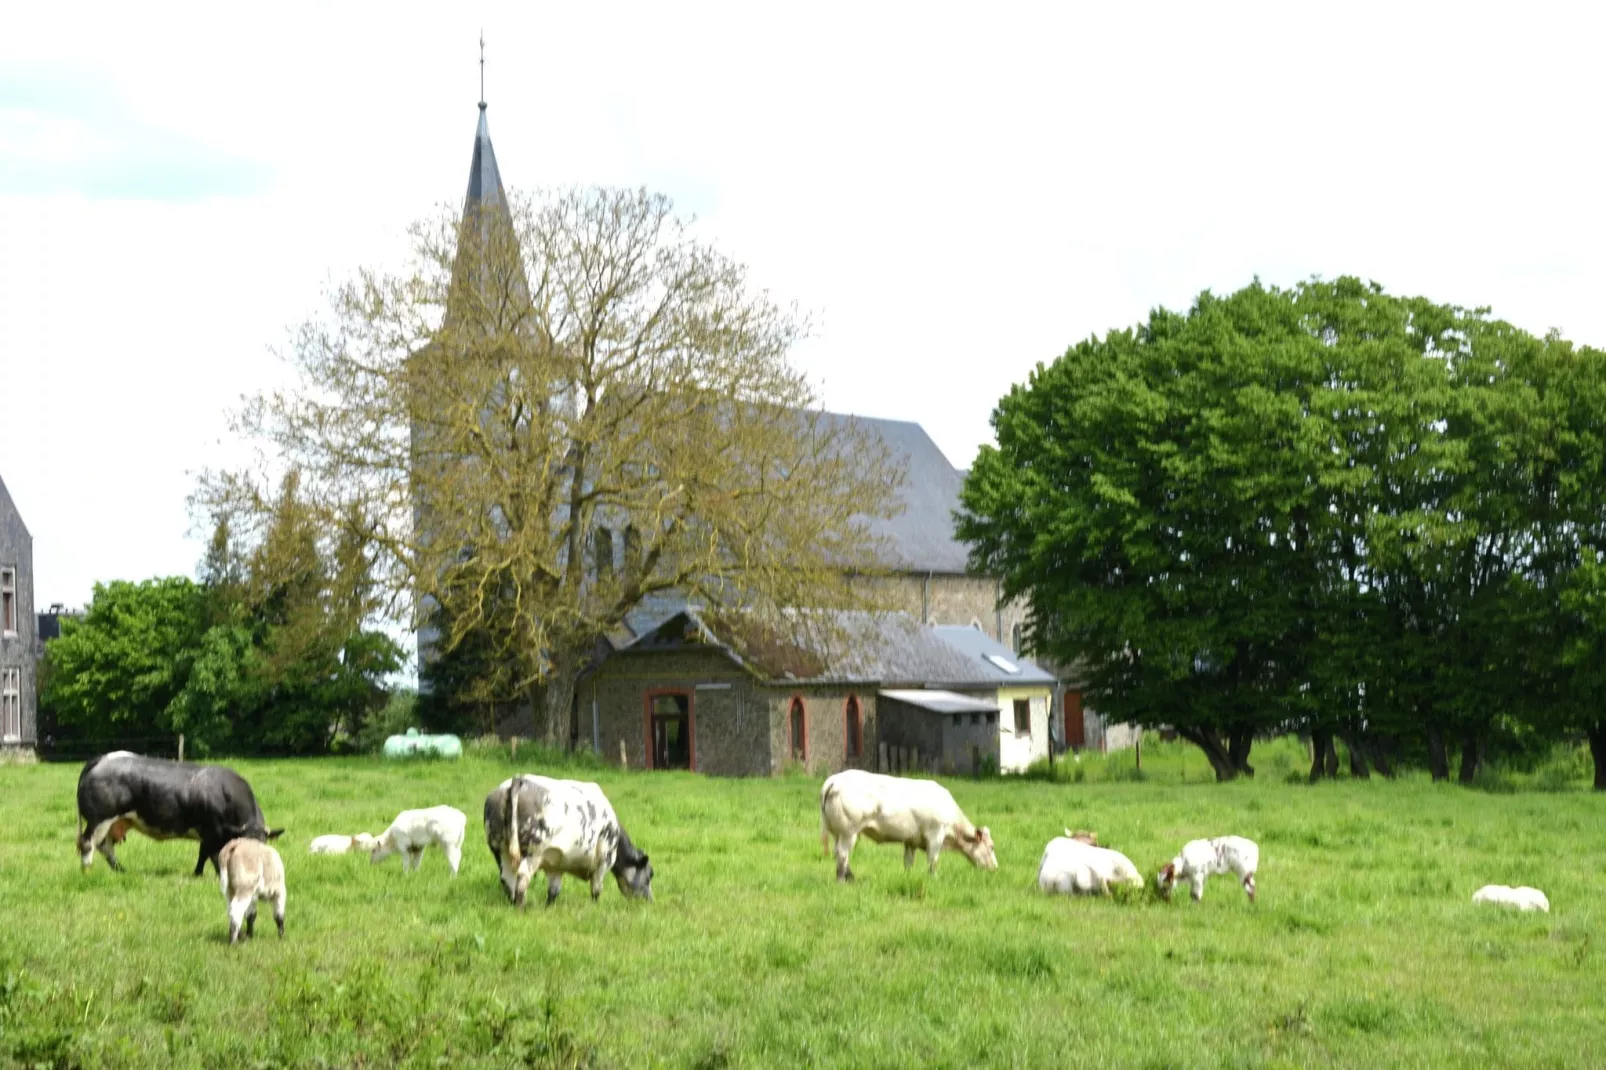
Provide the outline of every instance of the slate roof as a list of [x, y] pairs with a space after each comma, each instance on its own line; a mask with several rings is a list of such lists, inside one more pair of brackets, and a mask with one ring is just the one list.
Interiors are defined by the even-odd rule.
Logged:
[[487, 105], [481, 101], [471, 163], [469, 180], [464, 207], [465, 215], [478, 207], [504, 205], [506, 200], [494, 151], [489, 133], [486, 112]]
[[871, 521], [872, 530], [887, 539], [893, 554], [887, 566], [902, 571], [968, 574], [966, 547], [955, 539], [953, 513], [957, 507], [965, 473], [953, 466], [919, 423], [826, 412], [826, 420], [854, 423], [877, 434], [893, 453], [907, 465], [906, 476], [899, 494], [905, 509], [892, 519]]
[[[710, 620], [700, 611], [688, 606], [617, 653], [624, 656], [714, 647], [763, 679], [819, 684], [848, 683], [993, 690], [1005, 686], [1052, 686], [1054, 677], [972, 628], [931, 628], [902, 613], [839, 613], [811, 639], [751, 628], [739, 622]], [[1011, 674], [983, 656], [989, 652], [1006, 658], [1022, 670]]]

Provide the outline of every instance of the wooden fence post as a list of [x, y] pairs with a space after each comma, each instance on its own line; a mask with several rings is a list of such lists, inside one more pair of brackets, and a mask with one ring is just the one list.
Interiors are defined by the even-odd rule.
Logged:
[[178, 734], [177, 761], [184, 762], [185, 744], [185, 737], [183, 733]]
[[888, 744], [881, 741], [878, 745], [878, 762], [877, 771], [884, 774], [890, 772], [890, 767], [888, 755]]
[[621, 769], [628, 769], [628, 754], [625, 739], [619, 738], [619, 761]]

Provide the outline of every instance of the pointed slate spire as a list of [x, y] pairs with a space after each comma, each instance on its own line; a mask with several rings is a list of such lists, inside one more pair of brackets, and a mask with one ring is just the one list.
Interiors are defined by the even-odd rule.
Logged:
[[479, 208], [500, 206], [506, 204], [503, 187], [488, 127], [486, 114], [487, 104], [482, 100], [479, 104], [479, 116], [471, 160], [470, 174], [464, 207], [465, 216]]

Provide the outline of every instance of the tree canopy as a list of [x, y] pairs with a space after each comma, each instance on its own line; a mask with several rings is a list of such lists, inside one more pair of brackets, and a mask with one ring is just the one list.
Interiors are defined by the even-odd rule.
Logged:
[[[983, 448], [964, 485], [959, 526], [976, 568], [1003, 576], [1005, 595], [1027, 600], [1032, 648], [1085, 674], [1091, 699], [1111, 718], [1173, 728], [1204, 750], [1221, 778], [1247, 773], [1253, 737], [1297, 728], [1317, 741], [1314, 776], [1333, 771], [1332, 738], [1344, 738], [1358, 772], [1421, 752], [1437, 777], [1448, 775], [1449, 747], [1460, 748], [1462, 778], [1471, 779], [1486, 750], [1572, 730], [1606, 741], [1590, 646], [1606, 633], [1606, 615], [1591, 597], [1598, 557], [1606, 548], [1606, 355], [1551, 336], [1536, 338], [1478, 311], [1393, 295], [1347, 277], [1283, 290], [1255, 284], [1224, 298], [1205, 292], [1185, 315], [1157, 309], [1143, 325], [1079, 343], [1002, 399], [993, 416], [998, 445]], [[1606, 751], [1597, 750], [1597, 779], [1606, 768]]]

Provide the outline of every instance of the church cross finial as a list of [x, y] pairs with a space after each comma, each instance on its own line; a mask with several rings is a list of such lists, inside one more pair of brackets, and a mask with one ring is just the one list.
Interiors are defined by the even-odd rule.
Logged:
[[479, 40], [480, 50], [480, 58], [479, 62], [480, 70], [480, 96], [479, 107], [483, 110], [486, 106], [484, 84], [485, 57], [484, 53], [485, 47], [485, 43], [482, 29]]

